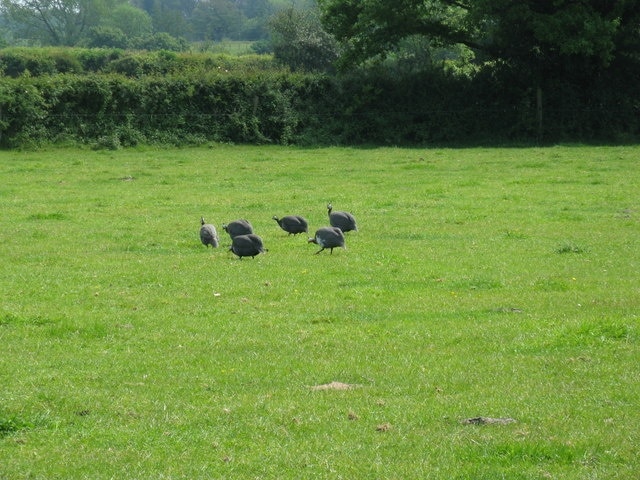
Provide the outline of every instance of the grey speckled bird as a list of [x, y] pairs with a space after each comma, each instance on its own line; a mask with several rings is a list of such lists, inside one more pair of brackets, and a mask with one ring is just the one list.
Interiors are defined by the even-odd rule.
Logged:
[[272, 217], [284, 231], [291, 235], [291, 234], [296, 235], [300, 233], [304, 233], [308, 232], [308, 224], [307, 220], [303, 217], [298, 215], [290, 215], [280, 218], [274, 216]]
[[201, 216], [201, 220], [200, 237], [201, 241], [207, 248], [210, 244], [214, 248], [219, 246], [217, 231], [214, 225], [206, 223], [204, 218]]
[[329, 219], [331, 226], [339, 228], [344, 232], [352, 231], [357, 231], [356, 221], [353, 215], [350, 213], [342, 211], [333, 211], [332, 203], [328, 203], [327, 207]]
[[253, 228], [249, 221], [244, 219], [240, 219], [231, 222], [227, 224], [223, 224], [223, 229], [230, 235], [231, 239], [239, 235], [245, 235], [254, 233]]
[[233, 237], [230, 250], [241, 259], [247, 256], [254, 257], [260, 253], [264, 253], [267, 251], [264, 247], [262, 239], [256, 234], [247, 234], [245, 235], [240, 235]]
[[341, 229], [337, 227], [331, 227], [322, 227], [317, 230], [314, 237], [308, 239], [308, 243], [314, 243], [320, 246], [322, 248], [315, 253], [318, 254], [328, 247], [332, 255], [333, 248], [340, 247], [346, 249], [345, 238]]

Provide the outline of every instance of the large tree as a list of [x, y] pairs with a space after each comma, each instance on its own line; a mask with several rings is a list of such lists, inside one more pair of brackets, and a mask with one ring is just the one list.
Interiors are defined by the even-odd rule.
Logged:
[[232, 0], [202, 0], [194, 9], [191, 22], [195, 39], [200, 40], [209, 40], [220, 41], [224, 39], [238, 39], [244, 20], [243, 14], [237, 7]]
[[318, 0], [324, 25], [344, 45], [344, 64], [354, 64], [385, 55], [394, 50], [401, 40], [413, 35], [422, 35], [442, 44], [463, 44], [488, 57], [537, 72], [542, 72], [561, 67], [591, 70], [601, 68], [620, 58], [637, 61], [640, 44], [640, 0], [372, 0]]
[[279, 62], [288, 66], [295, 71], [305, 70], [310, 71], [330, 70], [337, 57], [337, 48], [334, 38], [324, 30], [316, 13], [310, 10], [302, 10], [291, 7], [282, 10], [273, 16], [270, 23], [271, 33], [271, 39], [274, 56]]
[[1, 0], [2, 11], [14, 24], [18, 25], [24, 38], [38, 39], [45, 44], [71, 46], [76, 44], [80, 41], [90, 28], [98, 24], [101, 16], [108, 9], [107, 0]]
[[127, 37], [131, 38], [140, 37], [145, 35], [149, 35], [153, 32], [153, 28], [151, 16], [147, 12], [128, 3], [124, 3], [117, 6], [101, 19], [101, 26], [116, 28], [120, 29]]
[[165, 32], [175, 37], [179, 37], [188, 36], [190, 28], [189, 19], [200, 0], [130, 0], [133, 5], [143, 9], [152, 17], [153, 23], [154, 31], [159, 32]]

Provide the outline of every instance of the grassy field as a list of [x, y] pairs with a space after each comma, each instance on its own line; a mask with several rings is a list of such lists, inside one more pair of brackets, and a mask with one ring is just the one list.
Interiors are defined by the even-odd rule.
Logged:
[[[214, 145], [210, 148], [160, 150], [0, 152], [0, 348], [0, 479], [356, 478], [381, 479], [631, 479], [640, 472], [640, 331], [640, 147], [560, 147], [540, 149], [308, 149]], [[287, 236], [272, 219], [272, 215], [303, 214], [313, 230], [327, 224], [326, 202], [356, 215], [360, 231], [346, 234], [347, 249], [313, 255], [319, 249], [300, 236]], [[269, 251], [255, 258], [234, 258], [221, 224], [242, 217], [250, 219]], [[200, 216], [219, 227], [222, 247], [207, 250], [198, 239]], [[477, 416], [515, 421], [480, 425], [464, 422]], [[333, 382], [349, 385], [350, 389], [315, 389]]]
[[240, 41], [224, 40], [217, 42], [206, 42], [201, 45], [200, 49], [203, 49], [209, 52], [231, 55], [237, 55], [256, 54], [251, 48], [254, 42], [250, 41]]

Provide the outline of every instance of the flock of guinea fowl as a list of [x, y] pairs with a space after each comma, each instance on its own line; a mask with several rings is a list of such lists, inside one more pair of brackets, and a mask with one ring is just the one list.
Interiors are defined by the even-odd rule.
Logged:
[[[344, 232], [357, 230], [356, 220], [351, 213], [343, 211], [334, 211], [330, 202], [327, 206], [330, 226], [321, 227], [315, 233], [314, 237], [308, 239], [308, 243], [314, 243], [321, 247], [316, 253], [317, 254], [328, 248], [333, 254], [333, 248], [339, 247], [346, 248]], [[223, 229], [230, 235], [232, 242], [230, 250], [241, 259], [248, 256], [253, 257], [266, 251], [261, 237], [255, 234], [249, 221], [241, 219], [223, 225]], [[308, 232], [308, 222], [304, 217], [297, 215], [289, 215], [281, 218], [274, 216], [273, 218], [284, 231], [294, 235]], [[207, 248], [210, 244], [213, 248], [220, 246], [217, 231], [214, 225], [205, 222], [205, 218], [201, 218], [200, 239]]]

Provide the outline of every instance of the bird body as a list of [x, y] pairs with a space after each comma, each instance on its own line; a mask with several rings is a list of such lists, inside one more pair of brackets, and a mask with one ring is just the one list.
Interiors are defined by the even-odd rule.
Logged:
[[284, 231], [288, 232], [289, 235], [294, 234], [304, 233], [308, 232], [308, 223], [306, 219], [301, 216], [295, 215], [291, 215], [280, 218], [273, 216], [273, 218]]
[[315, 254], [318, 254], [328, 247], [332, 255], [333, 248], [340, 247], [346, 249], [345, 242], [345, 238], [341, 229], [337, 227], [332, 226], [330, 227], [322, 227], [317, 230], [313, 238], [309, 238], [308, 243], [314, 243], [320, 246], [322, 248]]
[[232, 243], [230, 250], [241, 259], [247, 256], [255, 257], [257, 255], [266, 251], [264, 247], [262, 239], [257, 234], [245, 234], [243, 235], [238, 235], [232, 238]]
[[357, 231], [357, 227], [355, 218], [351, 213], [342, 211], [333, 211], [332, 203], [328, 203], [327, 207], [329, 219], [331, 226], [339, 228], [343, 232], [353, 231], [351, 230]]
[[223, 225], [223, 229], [229, 234], [232, 239], [239, 235], [244, 235], [253, 234], [253, 228], [249, 221], [243, 219], [239, 219]]
[[217, 231], [214, 225], [206, 223], [204, 218], [201, 216], [201, 221], [200, 236], [201, 242], [208, 248], [209, 244], [214, 248], [218, 247], [219, 243], [218, 238]]

